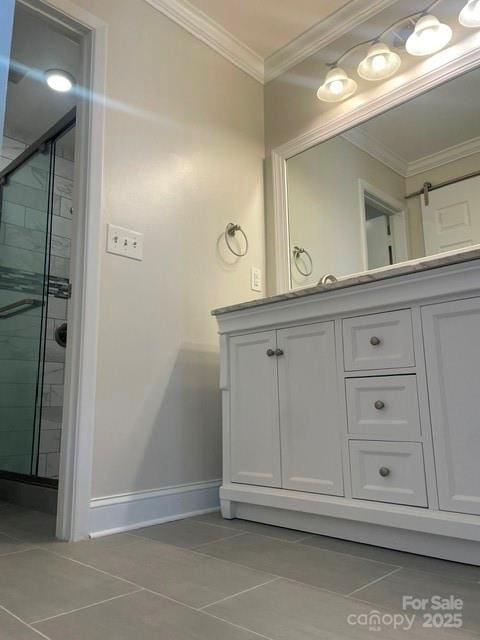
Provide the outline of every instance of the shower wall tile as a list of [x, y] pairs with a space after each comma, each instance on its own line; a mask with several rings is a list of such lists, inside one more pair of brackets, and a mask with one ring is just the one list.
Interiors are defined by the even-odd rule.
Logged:
[[63, 406], [58, 406], [56, 407], [43, 407], [42, 414], [41, 429], [57, 429], [61, 427], [63, 414]]
[[58, 277], [65, 278], [69, 278], [70, 270], [70, 260], [66, 258], [62, 258], [57, 256], [51, 256], [50, 269], [51, 275]]
[[48, 193], [44, 190], [26, 186], [18, 183], [11, 182], [8, 189], [8, 202], [43, 211], [47, 211], [48, 201]]
[[25, 209], [25, 224], [24, 226], [28, 229], [39, 231], [46, 232], [47, 220], [47, 216], [44, 212], [26, 207]]
[[0, 468], [5, 471], [10, 471], [24, 474], [29, 475], [31, 468], [31, 455], [11, 456], [0, 456]]
[[53, 235], [58, 236], [65, 238], [71, 239], [72, 235], [72, 222], [69, 220], [60, 216], [55, 215], [53, 216], [52, 231]]
[[15, 247], [28, 250], [29, 251], [43, 253], [46, 245], [46, 234], [43, 232], [25, 228], [14, 225], [6, 224], [5, 226], [5, 236], [4, 240], [5, 244], [11, 247]]
[[48, 305], [48, 317], [55, 319], [65, 319], [67, 316], [67, 299], [55, 298], [50, 296]]
[[3, 202], [1, 212], [0, 222], [12, 224], [20, 226], [25, 226], [25, 207], [13, 203], [7, 202]]
[[41, 163], [41, 168], [35, 166], [31, 161], [26, 165], [18, 169], [12, 177], [11, 182], [38, 189], [47, 190], [48, 186], [49, 168], [45, 158], [42, 158]]
[[56, 453], [60, 451], [61, 437], [61, 429], [57, 429], [55, 430], [49, 430], [41, 431], [40, 438], [40, 445], [39, 450], [40, 454]]
[[43, 272], [44, 260], [44, 254], [3, 245], [0, 252], [0, 266], [27, 271], [34, 273], [39, 273]]
[[72, 199], [73, 193], [73, 181], [60, 176], [56, 176], [54, 187], [54, 194], [57, 195]]
[[31, 429], [28, 430], [4, 432], [0, 432], [0, 449], [2, 456], [15, 456], [28, 454], [31, 451], [33, 434]]
[[[35, 361], [38, 359], [38, 340], [26, 338], [21, 338], [6, 336], [0, 336], [0, 361], [5, 360], [12, 360]], [[1, 366], [8, 366], [8, 363], [1, 363]]]
[[0, 431], [8, 431], [18, 429], [30, 429], [34, 418], [34, 413], [35, 409], [32, 405], [31, 407], [17, 408], [8, 407], [4, 408], [0, 407]]
[[1, 156], [11, 161], [18, 157], [26, 148], [27, 145], [24, 143], [7, 136], [4, 136], [1, 151]]
[[45, 477], [52, 478], [58, 478], [59, 473], [60, 457], [59, 451], [58, 453], [51, 453], [47, 454], [46, 458], [46, 470]]
[[71, 160], [57, 156], [56, 155], [55, 164], [55, 175], [73, 181], [74, 175], [74, 164]]
[[[9, 318], [3, 318], [0, 323], [0, 335], [7, 336], [34, 338], [38, 340], [40, 333], [40, 324], [37, 318], [25, 314], [20, 316], [13, 316]], [[3, 301], [3, 294], [2, 296], [2, 303]]]
[[37, 366], [32, 366], [32, 362], [18, 361], [13, 360], [9, 361], [0, 361], [0, 386], [4, 383], [36, 383], [37, 375]]
[[72, 220], [73, 218], [73, 203], [71, 199], [64, 197], [60, 198], [60, 215], [65, 218]]
[[46, 340], [45, 349], [45, 363], [65, 363], [65, 348], [61, 347], [53, 340]]
[[28, 407], [35, 403], [36, 393], [36, 384], [25, 383], [15, 384], [16, 383], [10, 384], [4, 383], [0, 385], [0, 407], [5, 408], [9, 407], [13, 408], [20, 407]]
[[60, 363], [52, 362], [46, 362], [44, 372], [44, 384], [63, 385], [64, 379], [64, 364]]
[[52, 235], [51, 242], [51, 255], [65, 258], [69, 258], [71, 254], [71, 242], [68, 238]]

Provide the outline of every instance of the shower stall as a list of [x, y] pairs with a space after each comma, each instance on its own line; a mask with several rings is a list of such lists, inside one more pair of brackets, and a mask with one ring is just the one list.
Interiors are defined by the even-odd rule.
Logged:
[[73, 154], [75, 115], [74, 109], [40, 138], [8, 163], [8, 147], [4, 151], [3, 169], [0, 173], [0, 498], [2, 484], [12, 486], [12, 482], [56, 488], [58, 484], [58, 464], [61, 438], [67, 307], [70, 294], [69, 272], [72, 218]]

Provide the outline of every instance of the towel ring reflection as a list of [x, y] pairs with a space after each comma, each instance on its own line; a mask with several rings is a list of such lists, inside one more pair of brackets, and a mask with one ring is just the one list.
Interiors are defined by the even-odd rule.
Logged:
[[[305, 277], [309, 277], [313, 272], [313, 261], [309, 252], [305, 249], [296, 245], [293, 249], [294, 263], [297, 270], [301, 275]], [[310, 264], [310, 268], [304, 271], [300, 268], [298, 262], [298, 258], [304, 254], [308, 259]]]
[[[229, 223], [225, 230], [225, 239], [227, 246], [231, 252], [233, 254], [238, 257], [244, 257], [248, 252], [249, 248], [249, 244], [248, 239], [245, 233], [239, 224]], [[234, 238], [237, 231], [243, 235], [245, 242], [245, 248], [243, 252], [237, 252], [232, 246], [230, 242], [230, 238]]]

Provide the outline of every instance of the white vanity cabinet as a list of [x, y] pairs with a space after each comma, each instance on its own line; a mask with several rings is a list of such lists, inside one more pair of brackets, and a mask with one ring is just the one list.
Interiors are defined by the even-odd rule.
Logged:
[[356, 541], [480, 565], [480, 259], [471, 264], [457, 265], [346, 289], [334, 288], [276, 299], [270, 303], [252, 303], [220, 311], [218, 316], [221, 338], [221, 382], [223, 402], [224, 471], [220, 494], [223, 516], [243, 518]]
[[231, 481], [235, 482], [308, 491], [343, 496], [343, 483], [334, 332], [334, 324], [330, 322], [233, 337], [230, 342], [230, 369], [231, 391], [230, 399]]
[[465, 300], [433, 305], [422, 309], [430, 403], [440, 508], [450, 511], [480, 515], [480, 297]]

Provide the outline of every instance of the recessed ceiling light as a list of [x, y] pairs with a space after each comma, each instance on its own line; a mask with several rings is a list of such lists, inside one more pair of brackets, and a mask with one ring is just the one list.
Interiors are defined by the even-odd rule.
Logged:
[[45, 76], [47, 84], [52, 90], [63, 93], [67, 93], [71, 91], [75, 83], [75, 80], [72, 75], [62, 70], [56, 69], [53, 69], [46, 71]]

